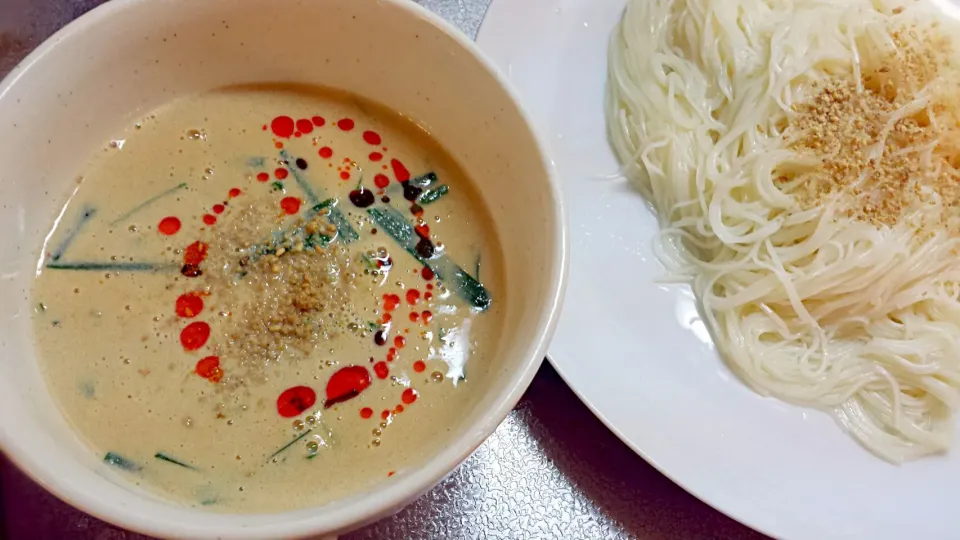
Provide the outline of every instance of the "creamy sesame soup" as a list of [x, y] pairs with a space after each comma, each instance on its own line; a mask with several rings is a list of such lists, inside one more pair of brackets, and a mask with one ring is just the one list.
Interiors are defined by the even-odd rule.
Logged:
[[472, 406], [493, 366], [492, 349], [502, 314], [500, 253], [488, 216], [456, 162], [418, 127], [393, 113], [356, 97], [313, 88], [260, 86], [231, 88], [179, 100], [143, 118], [93, 157], [47, 240], [35, 289], [37, 343], [48, 384], [69, 420], [107, 464], [137, 483], [182, 503], [227, 512], [272, 512], [325, 503], [358, 491], [424, 461], [449, 441], [449, 431]]

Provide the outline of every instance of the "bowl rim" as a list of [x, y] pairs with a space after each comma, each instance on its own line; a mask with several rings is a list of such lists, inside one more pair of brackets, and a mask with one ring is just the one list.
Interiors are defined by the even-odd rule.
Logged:
[[[548, 297], [539, 319], [534, 353], [521, 364], [490, 407], [472, 427], [412, 474], [399, 475], [394, 483], [369, 489], [331, 503], [348, 501], [346, 506], [331, 513], [302, 517], [284, 522], [227, 528], [193, 522], [189, 524], [144, 519], [124, 508], [112, 507], [98, 500], [94, 493], [62, 482], [48, 469], [41, 467], [8, 429], [0, 429], [0, 449], [16, 467], [54, 496], [85, 513], [128, 530], [159, 537], [226, 538], [238, 540], [269, 537], [299, 538], [321, 534], [335, 534], [359, 527], [392, 514], [436, 485], [468, 458], [498, 428], [531, 383], [547, 353], [547, 348], [556, 328], [569, 274], [569, 234], [566, 210], [555, 168], [548, 146], [513, 87], [497, 66], [468, 36], [438, 15], [411, 0], [378, 0], [392, 5], [438, 29], [473, 57], [513, 103], [534, 140], [546, 175], [556, 228], [554, 236], [556, 245], [551, 262]], [[0, 101], [4, 98], [26, 72], [55, 50], [61, 41], [123, 11], [139, 9], [153, 0], [113, 0], [100, 5], [67, 24], [44, 41], [13, 68], [0, 82]], [[271, 515], [241, 513], [233, 515]], [[187, 0], [170, 3], [180, 5]], [[272, 514], [281, 517], [287, 512]]]

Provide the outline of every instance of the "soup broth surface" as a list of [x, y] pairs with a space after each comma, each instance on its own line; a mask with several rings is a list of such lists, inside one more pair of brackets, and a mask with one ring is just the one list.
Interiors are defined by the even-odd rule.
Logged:
[[449, 442], [451, 431], [473, 407], [494, 366], [495, 338], [502, 317], [500, 252], [487, 214], [458, 164], [421, 129], [391, 111], [353, 96], [324, 89], [283, 86], [226, 88], [178, 100], [144, 117], [94, 155], [47, 239], [34, 291], [36, 340], [48, 386], [76, 430], [111, 468], [139, 484], [184, 504], [228, 512], [273, 512], [326, 503], [366, 489], [426, 460]]

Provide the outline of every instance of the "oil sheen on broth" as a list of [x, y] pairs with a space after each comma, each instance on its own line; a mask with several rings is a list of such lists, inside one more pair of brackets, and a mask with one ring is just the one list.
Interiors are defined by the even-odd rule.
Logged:
[[185, 504], [229, 512], [271, 512], [321, 504], [359, 491], [426, 460], [449, 441], [450, 430], [473, 406], [492, 369], [494, 342], [501, 316], [501, 260], [489, 218], [455, 161], [420, 129], [390, 111], [354, 97], [316, 88], [261, 86], [224, 89], [179, 100], [145, 117], [92, 159], [47, 241], [35, 289], [37, 342], [48, 385], [72, 424], [110, 466], [137, 483]]

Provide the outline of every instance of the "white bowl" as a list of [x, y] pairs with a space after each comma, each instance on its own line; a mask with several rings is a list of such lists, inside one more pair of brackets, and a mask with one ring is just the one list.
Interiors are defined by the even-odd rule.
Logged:
[[[518, 400], [541, 364], [558, 312], [566, 263], [566, 237], [559, 192], [543, 147], [509, 85], [470, 40], [438, 18], [409, 0], [113, 0], [75, 21], [43, 44], [0, 84], [0, 336], [0, 445], [9, 458], [52, 493], [82, 510], [119, 526], [160, 537], [219, 538], [286, 538], [336, 534], [393, 513], [443, 479], [490, 435]], [[452, 428], [452, 441], [421, 467], [397, 474], [372, 490], [321, 507], [276, 514], [217, 514], [175, 505], [134, 486], [110, 471], [70, 428], [47, 391], [37, 363], [31, 321], [31, 292], [41, 244], [88, 158], [117, 132], [148, 111], [177, 97], [222, 86], [250, 82], [297, 82], [336, 87], [376, 100], [412, 118], [442, 142], [470, 176], [494, 218], [505, 261], [506, 289], [497, 294], [508, 305], [497, 354], [499, 371], [478, 406]]]

